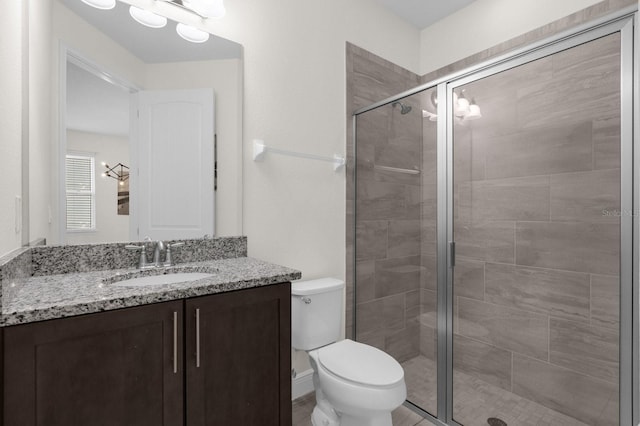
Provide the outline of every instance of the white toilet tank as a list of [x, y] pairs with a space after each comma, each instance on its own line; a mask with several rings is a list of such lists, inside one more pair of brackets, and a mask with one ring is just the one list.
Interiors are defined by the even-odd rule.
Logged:
[[333, 278], [323, 278], [314, 280], [293, 282], [291, 286], [292, 302], [291, 308], [292, 316], [292, 345], [295, 349], [309, 351], [340, 340], [342, 328], [343, 306], [343, 297], [344, 281]]

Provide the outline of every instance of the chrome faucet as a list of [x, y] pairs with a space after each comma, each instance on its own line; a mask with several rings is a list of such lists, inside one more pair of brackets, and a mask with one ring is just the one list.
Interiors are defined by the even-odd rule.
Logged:
[[[167, 267], [174, 266], [174, 263], [172, 255], [172, 248], [174, 249], [184, 245], [184, 242], [180, 242], [169, 244], [160, 240], [153, 242], [148, 236], [141, 245], [126, 245], [125, 248], [134, 251], [140, 251], [140, 255], [138, 265], [139, 269], [146, 269], [160, 267]], [[154, 249], [153, 262], [148, 262], [146, 252], [146, 243], [150, 243], [155, 246]], [[163, 257], [163, 251], [164, 253], [164, 260]]]
[[162, 255], [162, 254], [165, 250], [165, 246], [163, 242], [159, 239], [155, 244], [154, 254], [153, 261], [154, 266], [158, 267], [162, 267], [163, 263], [161, 259]]

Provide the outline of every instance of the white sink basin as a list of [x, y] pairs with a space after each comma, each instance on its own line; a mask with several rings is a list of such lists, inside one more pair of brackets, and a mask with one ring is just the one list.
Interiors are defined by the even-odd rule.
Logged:
[[173, 273], [140, 277], [120, 281], [110, 284], [114, 286], [130, 287], [153, 286], [186, 282], [194, 281], [214, 276], [208, 273], [188, 272], [184, 272], [182, 273]]

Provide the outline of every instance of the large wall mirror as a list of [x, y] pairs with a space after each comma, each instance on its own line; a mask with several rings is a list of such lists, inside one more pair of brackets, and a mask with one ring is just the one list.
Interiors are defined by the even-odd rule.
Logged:
[[[79, 0], [49, 0], [49, 29], [32, 28], [39, 22], [46, 22], [46, 16], [30, 16], [30, 34], [50, 31], [50, 48], [30, 45], [32, 57], [39, 52], [51, 58], [40, 63], [50, 64], [51, 138], [45, 142], [41, 128], [31, 132], [30, 143], [29, 227], [31, 240], [46, 236], [48, 244], [78, 244], [141, 240], [147, 236], [153, 239], [197, 238], [206, 235], [241, 234], [242, 48], [238, 43], [214, 36], [201, 43], [188, 42], [176, 33], [176, 22], [169, 20], [165, 28], [148, 28], [131, 19], [128, 2], [119, 1], [112, 10], [98, 10]], [[37, 67], [40, 60], [36, 58], [30, 62], [30, 82], [47, 80], [41, 75], [48, 67]], [[32, 101], [29, 108], [31, 127], [35, 127], [46, 106]], [[49, 160], [35, 151], [48, 141]], [[35, 98], [46, 98], [34, 92], [38, 85], [29, 83]], [[31, 35], [30, 44], [39, 39]], [[41, 13], [31, 8], [30, 15]]]

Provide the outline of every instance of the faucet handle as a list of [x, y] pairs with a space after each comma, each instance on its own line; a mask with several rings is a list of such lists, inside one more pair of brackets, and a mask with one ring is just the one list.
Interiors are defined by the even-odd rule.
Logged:
[[138, 268], [142, 269], [146, 267], [147, 267], [147, 261], [146, 248], [144, 244], [142, 245], [127, 245], [126, 244], [125, 249], [129, 250], [134, 251], [140, 250], [140, 255]]
[[178, 243], [167, 244], [165, 261], [164, 266], [173, 266], [173, 261], [171, 253], [171, 249], [179, 247], [184, 245], [186, 243], [182, 242], [176, 242]]

